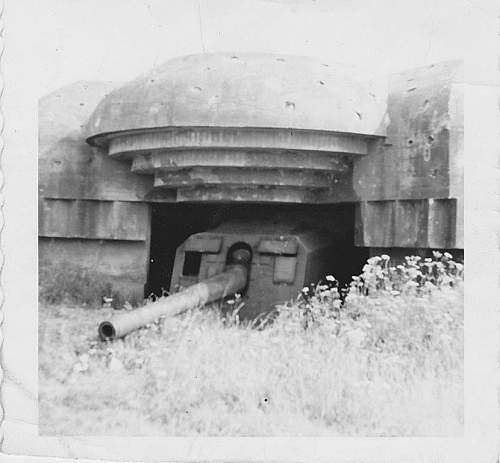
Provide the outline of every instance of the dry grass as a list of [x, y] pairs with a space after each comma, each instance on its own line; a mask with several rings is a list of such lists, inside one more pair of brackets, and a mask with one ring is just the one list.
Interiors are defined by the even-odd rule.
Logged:
[[82, 267], [68, 260], [63, 260], [55, 264], [50, 265], [44, 264], [39, 266], [39, 302], [44, 305], [77, 305], [85, 307], [100, 307], [103, 296], [111, 298], [116, 307], [122, 305], [126, 302], [130, 303], [136, 306], [140, 303], [135, 295], [131, 294], [125, 294], [117, 289], [115, 284], [105, 275]]
[[275, 435], [438, 436], [461, 434], [463, 425], [463, 287], [459, 277], [433, 285], [406, 285], [414, 276], [401, 284], [400, 290], [371, 286], [368, 276], [377, 267], [390, 269], [383, 260], [367, 264], [361, 286], [358, 281], [342, 307], [333, 281], [306, 289], [295, 302], [282, 307], [273, 323], [257, 328], [238, 322], [237, 316], [221, 317], [217, 310], [194, 311], [173, 319], [161, 321], [111, 344], [97, 342], [97, 325], [112, 309], [97, 310], [48, 305], [40, 307], [40, 432], [54, 435], [186, 435], [263, 436]]

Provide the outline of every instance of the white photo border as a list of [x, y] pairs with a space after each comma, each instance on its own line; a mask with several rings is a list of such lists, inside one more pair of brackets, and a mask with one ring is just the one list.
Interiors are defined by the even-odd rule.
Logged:
[[456, 438], [308, 438], [304, 437], [226, 438], [42, 437], [38, 435], [37, 385], [38, 381], [37, 358], [37, 112], [38, 97], [33, 86], [39, 67], [51, 65], [37, 60], [36, 37], [29, 31], [37, 31], [36, 18], [29, 15], [31, 0], [6, 0], [3, 14], [5, 49], [1, 59], [3, 92], [1, 102], [3, 125], [1, 148], [3, 144], [1, 201], [5, 223], [1, 236], [1, 246], [4, 258], [1, 281], [3, 295], [2, 400], [4, 415], [2, 426], [2, 451], [6, 454], [100, 460], [153, 461], [235, 461], [380, 462], [384, 461], [453, 462], [462, 461], [489, 462], [498, 461], [498, 376], [500, 251], [499, 244], [500, 100], [499, 72], [500, 16], [493, 2], [480, 1], [456, 2], [464, 8], [464, 33], [470, 34], [471, 48], [464, 51], [466, 70], [464, 87], [465, 109], [465, 248], [466, 270], [465, 303], [465, 419], [464, 436]]

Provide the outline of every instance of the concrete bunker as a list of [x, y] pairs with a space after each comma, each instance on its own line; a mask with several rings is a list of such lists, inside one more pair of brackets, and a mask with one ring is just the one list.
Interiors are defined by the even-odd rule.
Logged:
[[120, 290], [133, 291], [139, 298], [192, 283], [224, 266], [228, 248], [236, 243], [247, 243], [253, 255], [247, 291], [249, 301], [264, 295], [273, 303], [293, 296], [301, 286], [330, 273], [343, 282], [359, 271], [367, 256], [382, 252], [397, 257], [410, 254], [428, 255], [433, 249], [447, 249], [459, 257], [463, 252], [463, 126], [462, 63], [447, 62], [402, 72], [375, 84], [371, 76], [356, 77], [351, 68], [323, 63], [310, 58], [252, 53], [234, 55], [218, 53], [182, 57], [169, 61], [146, 76], [118, 88], [98, 83], [79, 83], [50, 94], [40, 101], [39, 224], [41, 265], [57, 265], [64, 257], [82, 268], [90, 268]]

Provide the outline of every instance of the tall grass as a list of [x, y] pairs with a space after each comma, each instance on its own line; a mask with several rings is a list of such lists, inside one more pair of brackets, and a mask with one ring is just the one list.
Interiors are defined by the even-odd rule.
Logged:
[[114, 343], [99, 343], [96, 339], [97, 322], [105, 315], [102, 311], [84, 311], [46, 306], [41, 312], [40, 337], [40, 413], [42, 434], [216, 435], [248, 436], [269, 435], [397, 435], [416, 436], [457, 435], [463, 430], [463, 267], [446, 255], [437, 254], [429, 262], [412, 256], [400, 267], [393, 267], [386, 256], [370, 259], [359, 277], [354, 278], [349, 294], [342, 294], [333, 276], [303, 290], [296, 300], [278, 307], [271, 322], [241, 323], [237, 316], [242, 299], [226, 301], [234, 309], [226, 316], [220, 315], [228, 308], [195, 310], [173, 319], [161, 320]]
[[107, 276], [93, 270], [75, 264], [68, 260], [63, 260], [56, 264], [40, 264], [39, 269], [39, 301], [43, 304], [62, 304], [79, 305], [94, 308], [101, 307], [103, 297], [108, 297], [112, 300], [115, 307], [121, 306], [127, 302], [138, 306], [140, 302], [135, 294], [128, 293], [118, 289], [114, 283]]

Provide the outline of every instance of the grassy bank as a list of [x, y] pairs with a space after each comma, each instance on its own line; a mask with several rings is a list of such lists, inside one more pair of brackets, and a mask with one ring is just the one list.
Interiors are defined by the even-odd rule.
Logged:
[[39, 316], [40, 431], [44, 434], [119, 435], [215, 435], [248, 436], [279, 435], [393, 435], [422, 436], [455, 435], [461, 433], [463, 422], [463, 299], [462, 268], [446, 256], [439, 255], [427, 262], [410, 258], [404, 265], [392, 267], [386, 256], [370, 260], [359, 278], [355, 279], [343, 306], [333, 277], [304, 289], [297, 299], [279, 308], [272, 323], [240, 323], [237, 316], [240, 299], [227, 301], [232, 310], [224, 318], [215, 307], [192, 311], [173, 319], [161, 321], [111, 344], [97, 342], [97, 323], [111, 314], [112, 309], [91, 310], [77, 307], [41, 305]]

